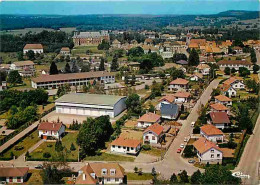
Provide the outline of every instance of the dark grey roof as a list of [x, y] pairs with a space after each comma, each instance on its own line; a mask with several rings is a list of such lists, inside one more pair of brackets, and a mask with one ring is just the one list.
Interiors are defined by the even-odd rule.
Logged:
[[180, 60], [175, 63], [182, 65], [187, 65], [188, 63], [188, 62], [184, 60]]
[[160, 112], [161, 110], [161, 115], [168, 115], [166, 116], [170, 115], [172, 117], [176, 117], [178, 113], [178, 105], [174, 104], [163, 104], [162, 102], [161, 107]]

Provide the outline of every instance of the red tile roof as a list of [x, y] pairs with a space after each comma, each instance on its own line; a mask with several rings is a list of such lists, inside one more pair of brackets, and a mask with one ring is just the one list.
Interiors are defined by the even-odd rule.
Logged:
[[155, 123], [159, 121], [160, 119], [160, 115], [158, 115], [150, 112], [148, 113], [147, 113], [140, 117], [137, 121], [140, 122], [148, 122]]
[[188, 81], [186, 79], [178, 78], [177, 79], [172, 81], [170, 84], [171, 85], [187, 85], [188, 83]]
[[164, 129], [163, 126], [159, 125], [161, 124], [156, 123], [152, 125], [147, 128], [144, 132], [145, 133], [149, 131], [151, 131], [158, 135], [158, 136], [162, 133]]
[[120, 137], [116, 139], [113, 141], [112, 141], [111, 145], [120, 146], [130, 147], [134, 147], [134, 148], [138, 146], [139, 145], [141, 145], [141, 141], [140, 140], [130, 139], [125, 138], [121, 137]]
[[23, 61], [13, 62], [13, 64], [15, 64], [17, 66], [23, 66], [34, 65], [34, 62], [32, 61], [27, 60], [29, 61]]
[[51, 131], [59, 131], [63, 124], [61, 123], [55, 123], [47, 122], [43, 122], [39, 124], [38, 129], [38, 130]]
[[219, 96], [215, 96], [215, 100], [216, 99], [223, 102], [230, 101], [231, 101], [233, 100], [223, 95], [217, 95]]
[[25, 49], [43, 49], [43, 48], [42, 44], [26, 44], [24, 48]]
[[206, 69], [207, 68], [211, 68], [206, 64], [202, 64], [204, 63], [200, 64], [196, 67], [196, 68], [200, 70]]
[[220, 103], [214, 103], [216, 104], [211, 104], [210, 107], [218, 111], [224, 111], [229, 109], [224, 105]]
[[237, 77], [230, 77], [229, 79], [223, 82], [223, 84], [227, 85], [231, 85], [233, 83], [237, 81], [242, 81], [242, 79]]
[[245, 60], [222, 60], [218, 62], [217, 65], [228, 65], [230, 64], [235, 65], [233, 64], [238, 65], [250, 65], [248, 66], [252, 65], [252, 63]]
[[201, 127], [200, 126], [201, 131], [203, 131], [206, 135], [210, 136], [217, 135], [223, 135], [223, 132], [219, 129], [215, 127], [215, 126], [211, 124], [206, 124], [208, 125], [205, 125]]
[[167, 101], [171, 103], [173, 103], [175, 99], [175, 96], [173, 94], [169, 94], [163, 97], [158, 100], [159, 102], [163, 101]]
[[175, 92], [174, 96], [180, 98], [186, 98], [190, 97], [191, 94], [189, 92], [181, 91], [180, 91], [176, 93]]
[[222, 152], [220, 148], [213, 143], [214, 142], [209, 141], [206, 139], [202, 137], [200, 138], [196, 141], [193, 144], [193, 145], [199, 152], [200, 153], [202, 154], [206, 152], [212, 148], [213, 148], [221, 152]]
[[70, 48], [68, 47], [63, 47], [62, 46], [61, 51], [70, 51]]
[[230, 123], [230, 121], [228, 116], [226, 112], [210, 112], [210, 117], [214, 125], [215, 124]]
[[26, 174], [28, 173], [29, 167], [0, 167], [0, 177], [22, 177]]

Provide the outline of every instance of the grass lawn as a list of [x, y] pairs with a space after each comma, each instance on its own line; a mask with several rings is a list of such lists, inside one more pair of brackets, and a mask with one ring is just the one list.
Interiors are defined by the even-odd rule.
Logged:
[[0, 57], [2, 58], [4, 65], [6, 63], [18, 61], [17, 54], [16, 52], [0, 52]]
[[[12, 89], [14, 90], [14, 89], [18, 90], [27, 89], [33, 89], [31, 86], [31, 80], [27, 78], [23, 78], [22, 81], [23, 79], [23, 83], [24, 84], [13, 87], [9, 88]], [[11, 85], [9, 84], [8, 84], [9, 86]]]
[[[64, 150], [67, 150], [67, 159], [70, 160], [77, 160], [78, 158], [78, 146], [76, 143], [76, 138], [78, 133], [76, 132], [74, 133], [67, 133], [62, 139], [62, 144], [64, 148], [65, 146]], [[44, 159], [43, 157], [43, 153], [47, 152], [51, 154], [52, 157], [51, 158], [56, 156], [57, 154], [57, 152], [55, 150], [55, 142], [45, 142], [42, 144], [35, 150], [31, 153], [30, 152], [31, 159]], [[72, 143], [73, 143], [76, 148], [76, 150], [72, 151], [70, 151], [70, 147]]]
[[[27, 152], [27, 150], [37, 143], [37, 142], [41, 140], [40, 139], [38, 136], [38, 132], [37, 130], [35, 131], [28, 136], [26, 137], [11, 148], [4, 153], [3, 154], [3, 158], [9, 158], [11, 153], [12, 151], [13, 153], [16, 157], [17, 157], [21, 155], [26, 152]], [[20, 150], [15, 150], [16, 147], [18, 147], [21, 146], [24, 148]]]
[[149, 180], [153, 179], [153, 175], [152, 177], [151, 173], [144, 173], [141, 175], [140, 175], [137, 173], [127, 173], [127, 180]]
[[55, 106], [55, 103], [50, 103], [44, 106], [44, 110], [42, 105], [38, 105], [38, 113], [41, 114], [45, 111], [47, 111]]
[[75, 46], [71, 52], [72, 52], [72, 55], [82, 54], [86, 54], [87, 49], [88, 50], [92, 51], [92, 53], [97, 53], [102, 54], [103, 52], [103, 50], [99, 50], [98, 51], [97, 46], [77, 46], [76, 48]]
[[166, 150], [162, 149], [162, 150], [152, 147], [151, 150], [143, 150], [140, 152], [146, 154], [160, 157], [160, 156], [165, 154], [166, 152]]
[[110, 154], [106, 153], [102, 153], [101, 155], [92, 156], [88, 156], [83, 160], [90, 161], [123, 161], [134, 162], [135, 158], [133, 157], [128, 157], [121, 155]]
[[29, 178], [27, 182], [25, 183], [28, 184], [43, 184], [42, 178], [40, 172], [41, 174], [41, 170], [32, 169], [28, 172], [29, 174]]

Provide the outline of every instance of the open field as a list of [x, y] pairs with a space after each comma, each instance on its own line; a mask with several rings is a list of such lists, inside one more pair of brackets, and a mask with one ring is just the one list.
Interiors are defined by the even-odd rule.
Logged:
[[74, 55], [81, 54], [86, 54], [86, 51], [89, 50], [94, 53], [102, 54], [104, 52], [103, 50], [99, 50], [98, 51], [97, 46], [76, 46], [78, 47], [74, 47], [71, 52], [73, 56]]
[[31, 169], [30, 169], [28, 173], [29, 173], [29, 178], [27, 182], [24, 184], [43, 184], [42, 178], [40, 172], [41, 174], [41, 170]]
[[[43, 31], [43, 30], [50, 31], [58, 31], [50, 28], [23, 28], [25, 29], [10, 30], [0, 31], [0, 34], [10, 34], [19, 35], [23, 35], [31, 31], [33, 33], [39, 33]], [[69, 34], [73, 31], [77, 29], [74, 27], [67, 27], [65, 28], [60, 28], [60, 30], [65, 32]]]
[[2, 63], [7, 64], [7, 63], [11, 63], [17, 61], [18, 61], [17, 54], [16, 52], [0, 52], [0, 56], [2, 59]]
[[150, 174], [152, 173], [144, 173], [141, 175], [140, 175], [137, 173], [127, 173], [127, 180], [150, 180], [154, 177]]
[[151, 150], [143, 150], [142, 148], [141, 153], [142, 153], [146, 154], [161, 157], [159, 156], [164, 156], [164, 155], [166, 152], [166, 150], [164, 149], [161, 150], [153, 147], [151, 147]]
[[90, 161], [125, 161], [132, 162], [136, 159], [134, 157], [130, 157], [122, 155], [110, 154], [106, 153], [102, 153], [101, 155], [92, 156], [88, 156], [83, 160]]

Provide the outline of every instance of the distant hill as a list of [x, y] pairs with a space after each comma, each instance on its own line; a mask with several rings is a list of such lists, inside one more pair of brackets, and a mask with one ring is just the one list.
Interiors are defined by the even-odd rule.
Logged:
[[228, 10], [230, 11], [221, 12], [217, 14], [213, 15], [206, 16], [209, 17], [234, 17], [241, 20], [252, 19], [254, 19], [259, 18], [260, 12], [258, 11], [250, 11], [234, 10]]

